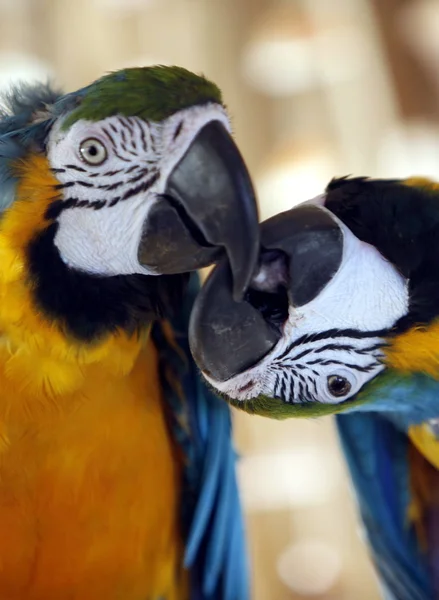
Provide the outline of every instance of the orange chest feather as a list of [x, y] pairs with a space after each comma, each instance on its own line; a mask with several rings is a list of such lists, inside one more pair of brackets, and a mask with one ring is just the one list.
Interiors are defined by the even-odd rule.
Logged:
[[0, 600], [180, 600], [185, 597], [185, 588], [180, 580], [181, 548], [179, 533], [179, 469], [165, 422], [157, 370], [157, 359], [152, 345], [119, 331], [91, 345], [82, 344], [69, 338], [61, 323], [55, 323], [40, 312], [34, 303], [25, 250], [35, 233], [48, 225], [44, 215], [47, 208], [58, 196], [57, 183], [44, 157], [35, 155], [16, 165], [20, 176], [16, 201], [0, 220]]
[[17, 380], [8, 371], [9, 356], [4, 347], [0, 352], [0, 597], [4, 600], [117, 600], [144, 600], [162, 597], [170, 600], [177, 598], [176, 571], [179, 562], [178, 511], [178, 473], [163, 414], [154, 352], [151, 345], [140, 353], [132, 371], [126, 376], [112, 376], [111, 372], [94, 365], [89, 368], [81, 386], [72, 393], [51, 399], [42, 393], [27, 399], [17, 391]]

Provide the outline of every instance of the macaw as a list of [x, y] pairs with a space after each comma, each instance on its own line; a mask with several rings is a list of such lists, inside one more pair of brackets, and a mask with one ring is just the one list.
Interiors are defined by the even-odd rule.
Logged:
[[233, 272], [235, 298], [240, 298], [248, 286], [258, 255], [258, 217], [252, 185], [244, 162], [230, 134], [230, 123], [217, 85], [180, 67], [157, 66], [112, 72], [81, 90], [64, 95], [46, 85], [23, 86], [10, 91], [0, 119], [0, 596], [1, 600], [244, 600], [249, 596], [243, 520], [237, 487], [229, 410], [203, 385], [189, 352], [188, 322], [198, 283], [190, 273], [227, 255]]
[[224, 260], [214, 269], [196, 301], [190, 323], [190, 344], [194, 357], [209, 384], [235, 407], [270, 418], [311, 417], [334, 414], [368, 542], [385, 599], [399, 600], [430, 600], [439, 597], [439, 185], [427, 179], [387, 180], [348, 177], [332, 179], [323, 194], [265, 221], [261, 226], [261, 248], [258, 266], [246, 294], [240, 301], [232, 296], [231, 271]]

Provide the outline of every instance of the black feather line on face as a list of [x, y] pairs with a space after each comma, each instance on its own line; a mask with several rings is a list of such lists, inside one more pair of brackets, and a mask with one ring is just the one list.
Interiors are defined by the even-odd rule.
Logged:
[[402, 333], [414, 325], [429, 324], [439, 316], [439, 199], [438, 194], [429, 190], [405, 185], [400, 182], [392, 180], [370, 180], [363, 178], [340, 178], [332, 181], [327, 188], [325, 207], [338, 217], [359, 239], [372, 245], [408, 279], [409, 289], [409, 312], [397, 322], [391, 333], [396, 334]]
[[181, 304], [189, 274], [160, 276], [134, 275], [120, 275], [108, 277], [87, 274], [68, 267], [62, 260], [54, 243], [58, 223], [53, 223], [30, 243], [27, 254], [30, 280], [36, 306], [49, 320], [57, 322], [69, 335], [82, 342], [92, 342], [120, 328], [131, 334], [141, 329], [157, 318], [170, 316]]

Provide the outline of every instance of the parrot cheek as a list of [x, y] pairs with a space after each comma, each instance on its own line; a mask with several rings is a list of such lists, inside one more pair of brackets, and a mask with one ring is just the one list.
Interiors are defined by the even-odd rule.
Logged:
[[136, 274], [148, 274], [147, 270], [138, 263], [137, 252], [142, 229], [142, 224], [148, 210], [148, 205], [142, 197], [131, 199], [130, 203], [120, 203], [113, 207], [94, 211], [81, 208], [75, 208], [63, 211], [57, 221], [58, 227], [54, 242], [59, 251], [61, 258], [67, 265], [87, 273], [106, 276]]
[[216, 392], [222, 394], [227, 399], [233, 401], [238, 405], [242, 402], [250, 401], [261, 396], [265, 396], [274, 397], [275, 380], [274, 373], [270, 370], [271, 354], [269, 354], [259, 364], [236, 376], [226, 381], [219, 381], [215, 380], [207, 373], [203, 371], [203, 376]]

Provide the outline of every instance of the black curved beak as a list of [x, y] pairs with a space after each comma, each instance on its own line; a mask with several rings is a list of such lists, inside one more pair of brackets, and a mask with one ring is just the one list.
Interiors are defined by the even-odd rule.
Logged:
[[259, 258], [259, 271], [253, 279], [242, 301], [236, 301], [232, 295], [232, 278], [227, 264], [224, 260], [210, 275], [198, 296], [192, 313], [189, 334], [192, 354], [199, 368], [215, 381], [225, 381], [241, 373], [260, 362], [276, 345], [282, 338], [284, 325], [290, 310], [310, 302], [328, 284], [340, 267], [343, 251], [343, 234], [338, 224], [326, 210], [312, 205], [302, 205], [267, 220], [261, 226], [261, 250]]
[[161, 274], [172, 274], [190, 271], [205, 267], [219, 260], [222, 254], [226, 254], [230, 265], [233, 281], [233, 297], [241, 299], [252, 278], [257, 261], [259, 246], [259, 232], [257, 206], [252, 183], [243, 159], [236, 145], [223, 125], [217, 121], [212, 121], [202, 128], [168, 178], [165, 194], [154, 205], [147, 216], [138, 253], [139, 263]]

